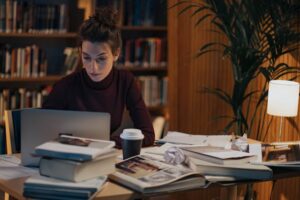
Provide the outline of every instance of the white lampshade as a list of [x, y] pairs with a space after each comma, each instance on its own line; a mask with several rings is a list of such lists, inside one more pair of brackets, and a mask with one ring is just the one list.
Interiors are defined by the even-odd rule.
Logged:
[[271, 115], [287, 117], [290, 117], [297, 116], [298, 109], [299, 89], [299, 84], [298, 82], [283, 80], [271, 80], [269, 84], [269, 91], [268, 98], [267, 113]]

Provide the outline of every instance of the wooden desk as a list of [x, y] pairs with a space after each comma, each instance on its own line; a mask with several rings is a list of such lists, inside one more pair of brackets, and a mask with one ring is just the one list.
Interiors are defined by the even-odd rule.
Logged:
[[[236, 186], [240, 184], [254, 183], [266, 181], [271, 181], [284, 178], [296, 177], [300, 177], [300, 169], [293, 169], [275, 168], [273, 171], [273, 175], [272, 179], [268, 180], [246, 180], [238, 181], [223, 183], [218, 183], [210, 185], [209, 187], [229, 187], [226, 195], [223, 196], [222, 199], [235, 199], [237, 193]], [[153, 196], [157, 196], [157, 194], [144, 196], [131, 190], [112, 182], [107, 181], [100, 192], [96, 195], [95, 200], [124, 200], [147, 197]], [[0, 180], [0, 190], [5, 192], [14, 197], [21, 200], [25, 200], [25, 197], [23, 197], [23, 187], [26, 177], [21, 178], [17, 178], [9, 180]], [[206, 189], [204, 188], [199, 188], [197, 189], [192, 189], [190, 190]], [[183, 191], [178, 191], [181, 192]]]

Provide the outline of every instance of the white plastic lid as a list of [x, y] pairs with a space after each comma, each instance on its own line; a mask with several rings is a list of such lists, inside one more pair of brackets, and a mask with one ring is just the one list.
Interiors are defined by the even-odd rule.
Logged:
[[142, 130], [131, 128], [129, 129], [124, 129], [121, 135], [119, 136], [123, 139], [130, 140], [141, 140], [145, 137], [144, 136], [141, 131]]

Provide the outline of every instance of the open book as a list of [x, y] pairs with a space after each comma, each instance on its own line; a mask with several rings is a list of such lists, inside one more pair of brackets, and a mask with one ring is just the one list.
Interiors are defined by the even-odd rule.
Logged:
[[182, 166], [176, 166], [167, 164], [159, 161], [148, 156], [142, 155], [138, 155], [140, 156], [133, 157], [121, 162], [116, 164], [116, 172], [110, 175], [109, 178], [117, 182], [140, 192], [145, 193], [156, 193], [173, 190], [174, 191], [185, 189], [199, 188], [205, 186], [205, 179], [198, 173], [194, 171], [189, 168]]
[[71, 160], [80, 161], [86, 161], [91, 160], [99, 156], [107, 154], [116, 151], [112, 148], [115, 146], [115, 142], [111, 141], [98, 140], [64, 135], [61, 135], [57, 140], [44, 143], [40, 145], [35, 148], [35, 153], [40, 156], [55, 158]]

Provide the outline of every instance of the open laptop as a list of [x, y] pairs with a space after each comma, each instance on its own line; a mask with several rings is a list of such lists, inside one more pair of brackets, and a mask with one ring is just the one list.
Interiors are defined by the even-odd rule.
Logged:
[[67, 133], [76, 136], [88, 138], [100, 139], [105, 140], [109, 140], [110, 136], [110, 114], [108, 113], [95, 112], [77, 111], [54, 110], [42, 109], [25, 109], [21, 111], [21, 164], [27, 166], [38, 166], [39, 162], [39, 158], [31, 156], [35, 147], [43, 143], [54, 139], [58, 137], [60, 133]]

